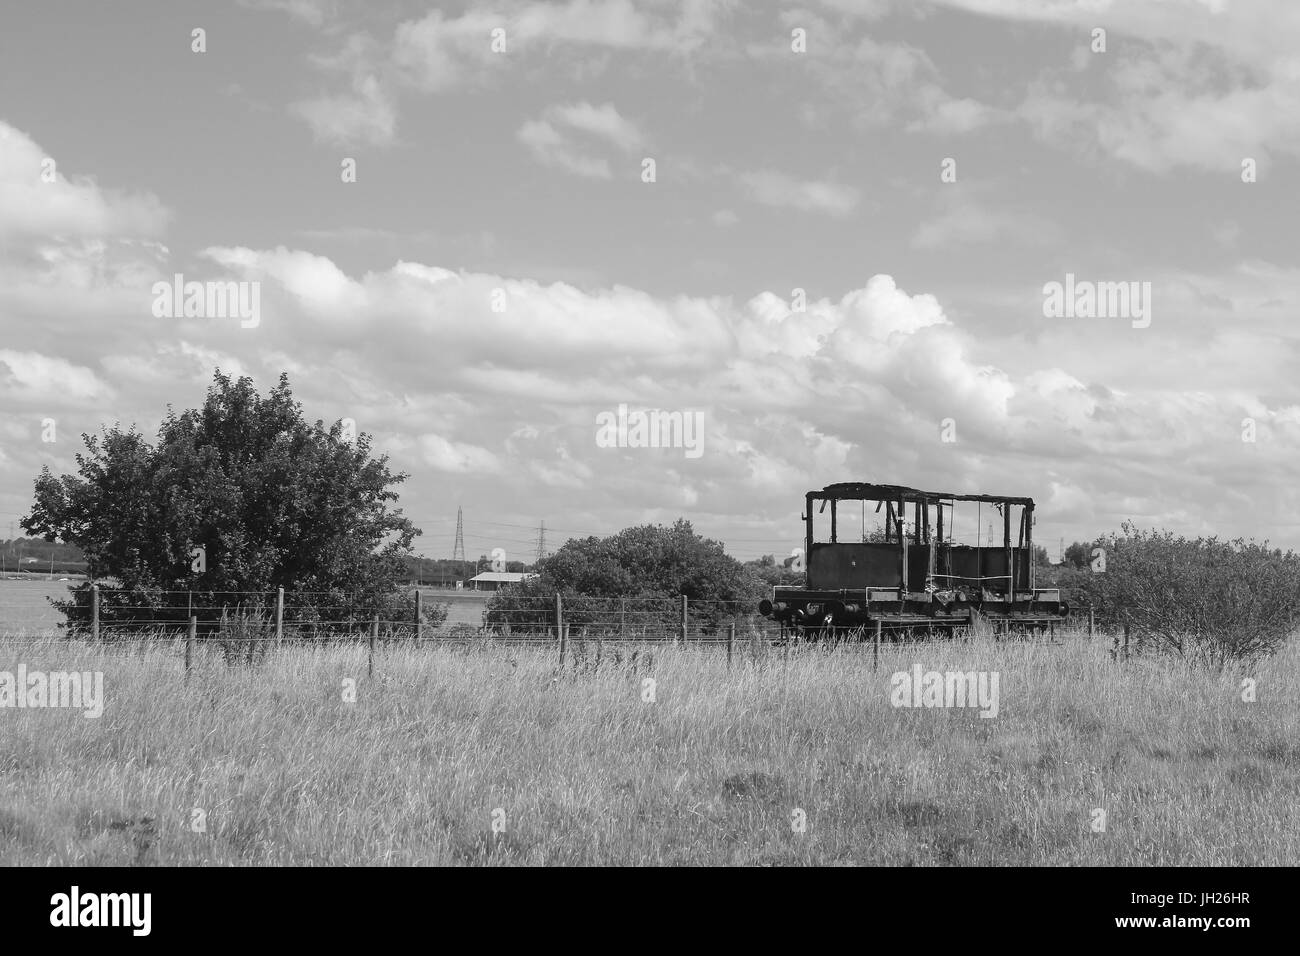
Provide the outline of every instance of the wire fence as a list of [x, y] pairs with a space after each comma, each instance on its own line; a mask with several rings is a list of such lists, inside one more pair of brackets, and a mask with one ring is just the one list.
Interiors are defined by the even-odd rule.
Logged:
[[[109, 586], [33, 581], [5, 581], [0, 585], [0, 641], [55, 634], [101, 642], [166, 637], [221, 638], [235, 635], [250, 642], [323, 642], [343, 640], [400, 640], [433, 641], [488, 639], [513, 643], [597, 640], [713, 644], [755, 639], [778, 642], [796, 639], [796, 633], [758, 614], [752, 602], [688, 598], [549, 596], [411, 588], [380, 594], [328, 590], [207, 591], [123, 590]], [[893, 640], [950, 632], [940, 624], [935, 627], [886, 628], [886, 638]], [[872, 640], [870, 630], [861, 628], [821, 636], [842, 640]], [[1085, 616], [1058, 625], [1063, 632], [1082, 625]]]
[[[134, 592], [126, 597], [111, 588], [66, 586], [60, 591], [28, 586], [0, 588], [0, 645], [9, 649], [75, 638], [108, 651], [145, 654], [151, 647], [182, 659], [186, 681], [194, 664], [220, 657], [228, 665], [261, 665], [277, 649], [290, 647], [359, 646], [365, 650], [367, 675], [374, 676], [377, 653], [395, 645], [488, 651], [497, 645], [528, 646], [558, 654], [556, 673], [575, 675], [627, 670], [636, 673], [653, 670], [656, 651], [666, 645], [719, 656], [724, 653], [728, 671], [736, 660], [746, 666], [787, 665], [810, 650], [862, 652], [871, 656], [873, 671], [881, 665], [882, 639], [891, 650], [933, 645], [936, 636], [965, 641], [976, 636], [974, 628], [937, 628], [939, 635], [914, 626], [885, 632], [881, 626], [817, 633], [799, 632], [760, 616], [750, 602], [652, 598], [537, 597], [506, 593], [490, 603], [481, 595], [411, 589], [380, 595], [363, 595], [334, 591]], [[1055, 628], [1028, 635], [1031, 642], [1061, 647], [1069, 623], [1058, 634]], [[1126, 631], [1122, 654], [1129, 657]], [[1118, 639], [1111, 656], [1120, 655]]]

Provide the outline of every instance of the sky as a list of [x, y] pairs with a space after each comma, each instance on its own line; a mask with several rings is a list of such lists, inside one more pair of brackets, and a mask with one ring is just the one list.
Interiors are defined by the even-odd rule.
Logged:
[[[797, 4], [695, 0], [423, 3], [308, 0], [86, 4], [49, 0], [0, 12], [0, 538], [28, 511], [39, 468], [72, 473], [82, 434], [119, 422], [154, 434], [167, 409], [199, 405], [216, 369], [251, 376], [265, 393], [285, 370], [309, 420], [351, 418], [408, 478], [399, 490], [422, 554], [450, 558], [458, 508], [463, 508], [467, 552], [531, 561], [543, 520], [548, 551], [567, 538], [684, 517], [743, 561], [800, 545], [803, 492], [844, 480], [1034, 497], [1038, 540], [1050, 549], [1134, 524], [1299, 548], [1300, 391], [1294, 328], [1300, 291], [1300, 5], [1286, 0], [810, 0]], [[157, 285], [175, 277], [258, 290], [258, 319], [159, 309]], [[701, 430], [675, 447], [638, 447], [635, 432], [601, 435], [618, 410], [675, 412]], [[1076, 289], [1121, 282], [1130, 300], [1102, 296], [1089, 308]], [[1071, 309], [1050, 308], [1052, 282], [1071, 290]]]

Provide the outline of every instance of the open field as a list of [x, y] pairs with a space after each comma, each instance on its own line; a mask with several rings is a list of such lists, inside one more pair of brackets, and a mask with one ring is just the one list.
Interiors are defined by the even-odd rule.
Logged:
[[[0, 709], [0, 864], [1055, 864], [1300, 864], [1300, 648], [1295, 643], [1254, 670], [1258, 701], [1241, 701], [1241, 673], [1188, 672], [1152, 660], [1111, 661], [1107, 641], [1070, 637], [1064, 646], [985, 642], [885, 647], [874, 673], [869, 649], [801, 650], [784, 663], [779, 651], [738, 653], [730, 672], [721, 649], [654, 647], [655, 703], [643, 700], [645, 672], [602, 665], [601, 672], [554, 676], [554, 651], [498, 647], [382, 648], [368, 679], [364, 647], [283, 648], [260, 667], [227, 667], [212, 647], [198, 650], [189, 682], [183, 680], [180, 645], [97, 647], [54, 641], [0, 643], [0, 670], [98, 670], [104, 673], [105, 710], [98, 720], [69, 709]], [[919, 663], [926, 670], [985, 670], [1000, 674], [1000, 713], [984, 719], [973, 709], [897, 709], [890, 704], [890, 675]], [[356, 703], [342, 700], [346, 679], [356, 680]], [[1096, 808], [1106, 811], [1105, 832], [1092, 831]], [[804, 833], [791, 827], [796, 808], [807, 816]]]
[[67, 597], [68, 589], [82, 582], [83, 578], [67, 575], [71, 580], [63, 582], [46, 580], [38, 578], [12, 579], [0, 579], [0, 634], [22, 633], [26, 634], [55, 628], [64, 618], [49, 604], [47, 598], [63, 599]]
[[462, 624], [478, 628], [482, 625], [482, 615], [490, 592], [482, 591], [453, 590], [437, 588], [420, 588], [424, 601], [434, 603], [444, 603], [448, 605], [448, 614], [444, 626], [449, 627]]

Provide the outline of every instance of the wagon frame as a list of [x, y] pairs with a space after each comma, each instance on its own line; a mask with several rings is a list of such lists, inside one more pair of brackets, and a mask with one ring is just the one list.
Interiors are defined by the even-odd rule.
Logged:
[[[928, 491], [896, 485], [844, 481], [805, 495], [804, 585], [774, 587], [772, 597], [761, 602], [758, 610], [766, 617], [799, 629], [850, 628], [876, 624], [893, 629], [967, 626], [982, 618], [1006, 628], [1047, 627], [1066, 618], [1069, 609], [1057, 588], [1036, 588], [1033, 555], [1034, 502], [1032, 498]], [[976, 505], [976, 544], [960, 544], [951, 535], [958, 502]], [[863, 529], [860, 541], [843, 530], [841, 502], [863, 501]], [[983, 543], [982, 525], [984, 506], [1000, 517], [1002, 544]], [[866, 534], [866, 505], [872, 501], [883, 518], [883, 533]], [[816, 519], [829, 508], [829, 540], [817, 541]]]

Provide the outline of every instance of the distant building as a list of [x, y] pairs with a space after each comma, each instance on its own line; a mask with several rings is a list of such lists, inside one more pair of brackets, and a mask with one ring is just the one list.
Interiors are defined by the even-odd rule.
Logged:
[[526, 579], [536, 577], [536, 573], [510, 572], [483, 572], [470, 579], [470, 585], [477, 590], [496, 590], [504, 585], [518, 583]]

